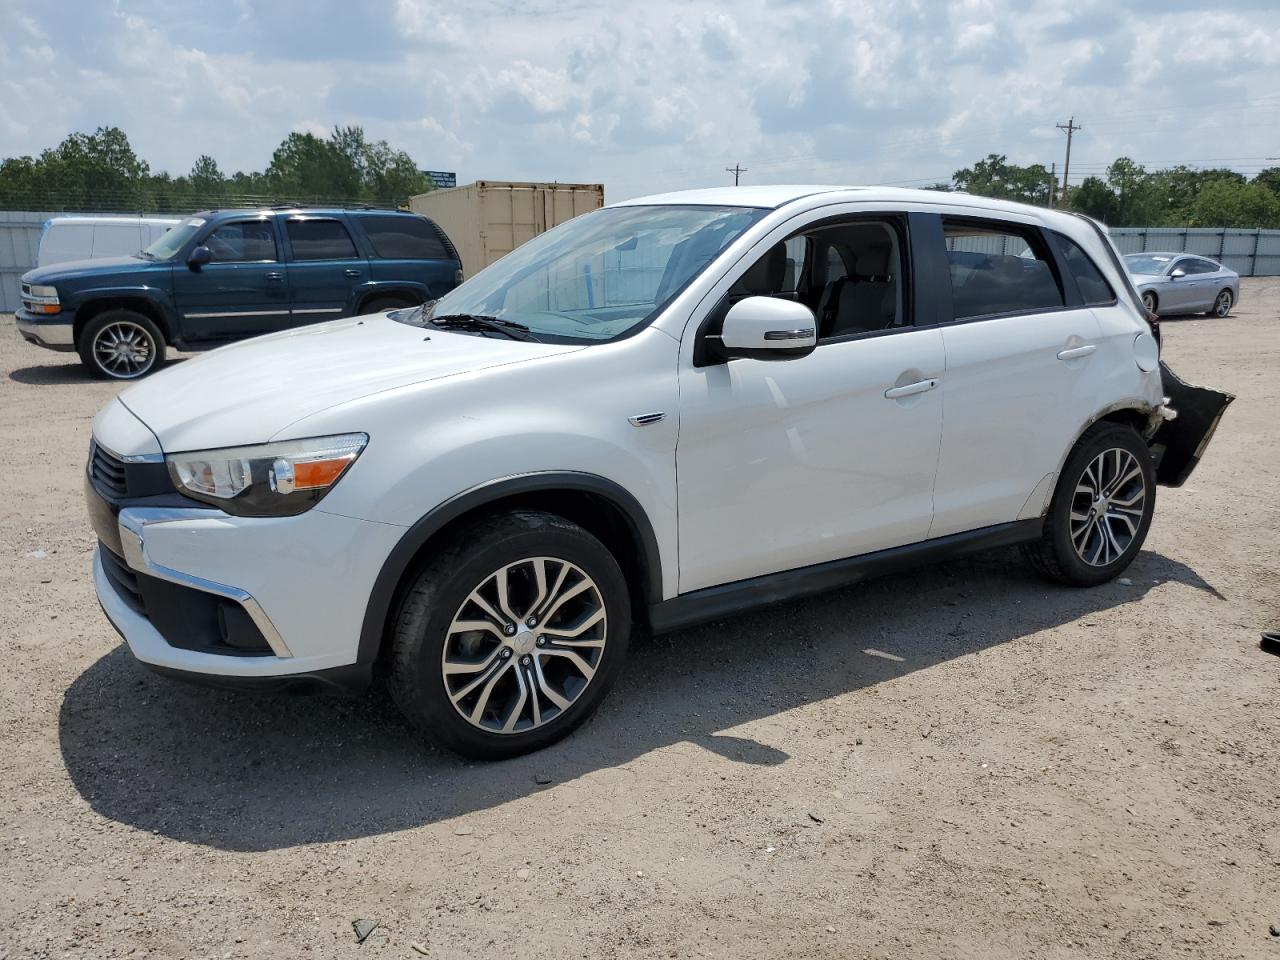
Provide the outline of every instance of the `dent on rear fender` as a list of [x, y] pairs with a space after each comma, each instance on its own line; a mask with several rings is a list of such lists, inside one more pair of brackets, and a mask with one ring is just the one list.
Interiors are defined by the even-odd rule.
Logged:
[[1225, 410], [1236, 397], [1232, 394], [1188, 384], [1176, 375], [1162, 360], [1160, 370], [1168, 407], [1174, 412], [1173, 418], [1162, 421], [1149, 441], [1157, 466], [1157, 482], [1163, 485], [1176, 487], [1184, 484], [1198, 464], [1215, 432]]

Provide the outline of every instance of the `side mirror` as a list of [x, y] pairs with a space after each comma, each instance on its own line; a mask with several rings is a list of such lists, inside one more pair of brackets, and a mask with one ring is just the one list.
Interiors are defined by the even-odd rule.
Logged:
[[1180, 267], [1173, 270], [1170, 274], [1170, 279], [1178, 279], [1186, 277], [1186, 270]]
[[206, 246], [201, 245], [194, 248], [191, 252], [187, 260], [188, 265], [191, 269], [196, 270], [212, 261], [213, 257], [211, 250]]
[[761, 296], [752, 296], [739, 301], [730, 308], [724, 319], [721, 336], [721, 355], [727, 359], [742, 358], [765, 360], [784, 360], [807, 356], [817, 345], [817, 324], [813, 313], [804, 305], [791, 301]]

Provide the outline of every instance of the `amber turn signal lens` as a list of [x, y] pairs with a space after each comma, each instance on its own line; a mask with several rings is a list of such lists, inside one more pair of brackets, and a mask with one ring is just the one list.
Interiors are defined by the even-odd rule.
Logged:
[[294, 481], [293, 486], [295, 490], [323, 489], [331, 485], [355, 458], [355, 453], [331, 459], [297, 462], [293, 464]]

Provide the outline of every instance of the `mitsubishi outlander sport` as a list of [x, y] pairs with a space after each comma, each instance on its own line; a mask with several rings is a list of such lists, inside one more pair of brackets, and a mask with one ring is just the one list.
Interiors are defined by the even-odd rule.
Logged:
[[407, 717], [446, 745], [473, 756], [501, 758], [541, 747], [569, 733], [596, 707], [621, 670], [633, 623], [660, 632], [964, 551], [1017, 544], [1044, 575], [1079, 587], [1106, 583], [1133, 562], [1151, 523], [1158, 484], [1181, 485], [1200, 458], [1231, 396], [1184, 384], [1161, 364], [1157, 334], [1108, 238], [1090, 219], [965, 195], [882, 189], [771, 186], [705, 190], [626, 201], [579, 217], [530, 241], [446, 295], [425, 305], [285, 331], [227, 347], [130, 386], [94, 422], [85, 491], [98, 540], [93, 573], [101, 605], [138, 660], [163, 673], [218, 684], [359, 690], [382, 675]]

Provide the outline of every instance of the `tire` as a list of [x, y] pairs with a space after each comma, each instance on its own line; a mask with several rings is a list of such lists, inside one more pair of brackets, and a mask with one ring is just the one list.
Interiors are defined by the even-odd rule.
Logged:
[[1207, 316], [1215, 316], [1219, 318], [1226, 318], [1230, 313], [1234, 303], [1234, 297], [1230, 289], [1225, 288], [1220, 291], [1215, 299], [1214, 305], [1206, 313]]
[[[1023, 546], [1024, 555], [1037, 570], [1052, 579], [1075, 586], [1095, 586], [1111, 580], [1127, 568], [1139, 552], [1150, 526], [1155, 504], [1155, 471], [1149, 448], [1133, 428], [1113, 422], [1099, 422], [1084, 433], [1066, 461], [1053, 496], [1040, 539]], [[1123, 476], [1138, 473], [1120, 486], [1103, 502], [1085, 488], [1108, 490], [1114, 483], [1117, 463]]]
[[405, 298], [393, 297], [376, 297], [361, 306], [359, 315], [368, 315], [415, 306], [416, 304]]
[[76, 346], [83, 365], [96, 377], [118, 380], [135, 380], [150, 374], [163, 365], [165, 360], [165, 340], [155, 322], [143, 314], [129, 309], [111, 309], [103, 312], [88, 322], [81, 332]]
[[1158, 313], [1158, 299], [1154, 293], [1147, 291], [1142, 294], [1142, 300], [1145, 308], [1151, 313]]
[[[497, 515], [462, 530], [438, 551], [407, 587], [399, 606], [391, 638], [389, 686], [393, 699], [411, 723], [449, 749], [476, 759], [500, 759], [538, 750], [564, 738], [589, 717], [610, 689], [625, 658], [631, 627], [630, 601], [626, 581], [616, 560], [600, 541], [573, 523], [547, 512], [521, 511]], [[482, 624], [477, 630], [458, 629], [458, 624]], [[530, 628], [530, 614], [546, 619]], [[538, 586], [538, 564], [542, 565], [543, 591]], [[498, 588], [505, 584], [505, 608]]]

